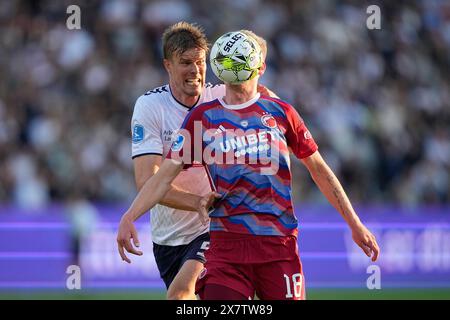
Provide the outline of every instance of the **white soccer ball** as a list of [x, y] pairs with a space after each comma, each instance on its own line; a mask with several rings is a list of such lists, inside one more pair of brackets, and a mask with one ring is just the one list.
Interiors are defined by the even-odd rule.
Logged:
[[261, 66], [263, 62], [261, 48], [254, 38], [241, 32], [237, 31], [235, 32], [230, 32], [223, 35], [215, 42], [211, 50], [210, 57], [210, 65], [215, 75], [221, 80], [226, 83], [238, 84], [254, 78], [258, 74], [258, 70]]

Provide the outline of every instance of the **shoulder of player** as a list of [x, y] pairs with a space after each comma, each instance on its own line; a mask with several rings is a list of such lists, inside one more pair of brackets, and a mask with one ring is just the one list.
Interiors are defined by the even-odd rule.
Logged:
[[220, 83], [216, 84], [213, 84], [208, 82], [208, 83], [205, 84], [205, 89], [211, 89], [224, 87], [224, 84]]
[[260, 100], [267, 100], [273, 102], [277, 105], [281, 107], [285, 112], [290, 110], [291, 109], [295, 109], [292, 105], [285, 101], [279, 98], [267, 96], [268, 95], [261, 95], [260, 98]]
[[154, 97], [159, 94], [168, 94], [170, 93], [168, 84], [165, 85], [161, 86], [160, 86], [148, 91], [144, 94], [142, 95], [149, 97], [153, 95], [153, 97]]
[[192, 118], [192, 117], [196, 119], [201, 119], [205, 112], [211, 109], [213, 109], [220, 105], [220, 103], [218, 99], [214, 99], [214, 100], [202, 103], [190, 109], [189, 113], [188, 113], [187, 117]]
[[260, 97], [261, 100], [267, 100], [278, 103], [279, 104], [284, 106], [289, 105], [290, 105], [289, 103], [279, 98], [273, 97], [267, 95], [261, 94]]
[[285, 110], [288, 111], [292, 110], [290, 109], [296, 110], [293, 105], [288, 102], [283, 100], [279, 98], [272, 97], [264, 95], [261, 95], [260, 99], [264, 100], [268, 100], [274, 102]]
[[291, 116], [294, 114], [295, 114], [299, 115], [299, 111], [293, 106], [289, 103], [281, 99], [264, 95], [261, 95], [260, 99], [267, 100], [276, 103], [277, 106], [284, 112], [286, 116]]
[[215, 108], [220, 105], [220, 103], [218, 99], [215, 99], [210, 101], [202, 103], [190, 109], [190, 113], [194, 112], [199, 113], [201, 113], [213, 108]]
[[165, 96], [170, 94], [169, 90], [168, 85], [164, 85], [164, 86], [157, 87], [153, 89], [148, 91], [137, 98], [136, 103], [136, 107], [140, 106], [141, 107], [149, 108], [154, 106], [161, 102], [161, 101]]
[[216, 84], [206, 83], [204, 88], [204, 92], [203, 95], [204, 95], [206, 99], [213, 100], [213, 99], [223, 97], [221, 96], [225, 95], [225, 85], [223, 84]]

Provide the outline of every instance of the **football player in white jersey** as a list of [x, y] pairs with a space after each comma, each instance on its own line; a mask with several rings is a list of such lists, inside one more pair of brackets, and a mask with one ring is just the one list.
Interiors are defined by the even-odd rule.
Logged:
[[[206, 55], [208, 51], [207, 38], [199, 27], [185, 22], [180, 22], [166, 29], [162, 37], [164, 60], [164, 66], [169, 76], [169, 84], [156, 88], [139, 97], [136, 102], [132, 119], [132, 154], [136, 184], [139, 191], [148, 179], [154, 176], [172, 144], [172, 138], [180, 127], [186, 115], [192, 107], [225, 96], [225, 86], [205, 84], [206, 66]], [[151, 219], [153, 250], [158, 268], [168, 290], [167, 299], [195, 299], [195, 282], [203, 268], [204, 258], [203, 252], [209, 247], [209, 225], [203, 221], [197, 211], [200, 205], [205, 211], [214, 199], [205, 169], [200, 165], [181, 172], [172, 184], [172, 188], [160, 203], [151, 210]], [[137, 255], [143, 254], [132, 245], [139, 247], [138, 235], [133, 223], [140, 217], [129, 217], [125, 215], [121, 219], [117, 239], [119, 253], [124, 261], [130, 262], [124, 251]], [[259, 90], [266, 94], [275, 95], [262, 85]]]
[[[138, 190], [156, 173], [163, 159], [168, 152], [172, 143], [172, 138], [181, 125], [190, 108], [224, 95], [224, 85], [213, 86], [205, 83], [206, 67], [206, 56], [208, 49], [208, 42], [202, 30], [197, 26], [181, 21], [165, 30], [162, 40], [163, 44], [164, 66], [169, 75], [169, 84], [150, 91], [138, 98], [136, 102], [132, 119], [132, 155], [134, 166], [135, 180]], [[202, 224], [197, 210], [201, 197], [196, 195], [207, 195], [211, 190], [204, 167], [195, 167], [180, 174], [163, 200], [151, 210], [151, 221], [153, 248], [156, 262], [162, 278], [168, 290], [167, 299], [195, 299], [194, 291], [196, 279], [203, 268], [204, 258], [203, 251], [209, 246], [209, 224]], [[129, 217], [123, 216], [120, 223], [117, 240], [119, 252], [124, 261], [130, 262], [123, 250], [142, 256], [142, 252], [133, 247], [130, 241], [132, 237], [134, 246], [139, 247], [138, 235], [133, 223], [138, 217]]]

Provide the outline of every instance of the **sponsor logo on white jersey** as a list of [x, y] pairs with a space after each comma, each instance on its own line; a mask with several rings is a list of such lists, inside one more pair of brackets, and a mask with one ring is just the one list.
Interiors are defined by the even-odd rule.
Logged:
[[132, 138], [132, 142], [136, 144], [141, 142], [144, 140], [144, 136], [145, 130], [143, 126], [139, 124], [135, 124], [133, 127]]

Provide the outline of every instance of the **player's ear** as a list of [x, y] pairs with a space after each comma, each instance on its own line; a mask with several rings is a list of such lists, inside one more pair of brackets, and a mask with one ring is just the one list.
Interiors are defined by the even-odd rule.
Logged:
[[170, 59], [163, 59], [163, 64], [167, 72], [170, 73], [171, 65]]
[[263, 75], [266, 69], [266, 64], [264, 61], [259, 69], [258, 75], [261, 76]]

